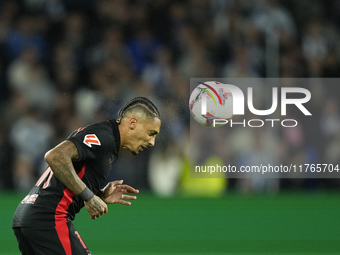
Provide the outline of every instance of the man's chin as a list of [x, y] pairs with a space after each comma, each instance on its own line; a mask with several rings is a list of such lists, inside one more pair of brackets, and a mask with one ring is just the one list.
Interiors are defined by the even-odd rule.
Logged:
[[133, 156], [134, 155], [137, 155], [138, 153], [139, 152], [132, 151]]

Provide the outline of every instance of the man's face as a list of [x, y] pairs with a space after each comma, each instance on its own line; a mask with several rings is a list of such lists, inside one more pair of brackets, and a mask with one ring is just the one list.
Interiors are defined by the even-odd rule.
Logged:
[[146, 118], [137, 119], [133, 130], [131, 130], [129, 144], [130, 142], [130, 149], [134, 155], [135, 155], [147, 148], [147, 147], [156, 145], [155, 144], [155, 140], [156, 136], [160, 131], [161, 122], [160, 119], [156, 118], [151, 119], [151, 118], [146, 117]]

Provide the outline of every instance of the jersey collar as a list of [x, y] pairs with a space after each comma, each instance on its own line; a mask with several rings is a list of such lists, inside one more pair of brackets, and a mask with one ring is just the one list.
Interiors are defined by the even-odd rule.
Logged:
[[112, 125], [113, 135], [115, 139], [116, 150], [118, 154], [120, 147], [120, 134], [119, 130], [118, 125], [115, 119], [111, 119], [109, 120], [108, 120], [111, 124]]

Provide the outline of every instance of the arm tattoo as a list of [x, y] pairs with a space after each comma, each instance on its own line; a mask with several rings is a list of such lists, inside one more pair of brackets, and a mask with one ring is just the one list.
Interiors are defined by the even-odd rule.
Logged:
[[65, 141], [60, 144], [46, 154], [45, 159], [51, 168], [54, 174], [62, 183], [76, 194], [78, 194], [82, 192], [86, 186], [82, 181], [77, 175], [71, 160], [76, 161], [79, 157], [77, 149], [73, 143], [69, 141]]

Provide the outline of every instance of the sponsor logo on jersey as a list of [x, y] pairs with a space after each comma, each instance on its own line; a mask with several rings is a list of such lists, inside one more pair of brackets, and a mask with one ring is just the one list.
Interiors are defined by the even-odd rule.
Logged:
[[98, 145], [100, 146], [101, 144], [98, 138], [95, 134], [89, 134], [85, 136], [84, 139], [83, 143], [92, 148], [92, 145]]

